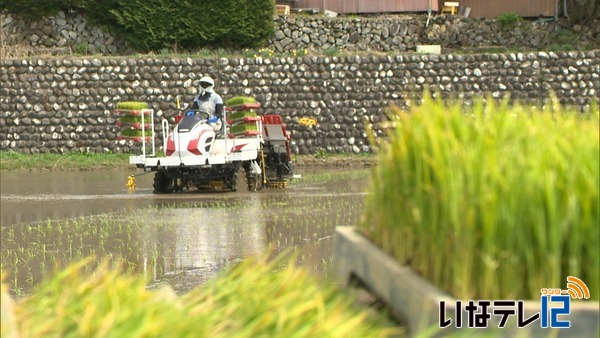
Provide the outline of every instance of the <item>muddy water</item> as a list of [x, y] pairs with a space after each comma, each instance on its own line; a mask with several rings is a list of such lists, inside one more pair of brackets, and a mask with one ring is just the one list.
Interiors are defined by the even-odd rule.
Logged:
[[18, 294], [27, 293], [54, 264], [64, 264], [89, 256], [123, 258], [131, 270], [149, 277], [151, 287], [168, 283], [179, 293], [183, 293], [249, 255], [270, 250], [279, 252], [291, 247], [298, 249], [298, 262], [316, 273], [327, 274], [331, 265], [334, 226], [354, 224], [358, 218], [367, 193], [369, 169], [335, 170], [321, 169], [298, 169], [303, 178], [295, 181], [285, 190], [267, 189], [257, 192], [240, 191], [221, 193], [199, 193], [195, 191], [168, 195], [156, 195], [152, 193], [152, 173], [136, 178], [137, 189], [131, 193], [125, 186], [128, 171], [49, 172], [39, 173], [2, 173], [0, 186], [2, 245], [2, 266], [10, 275], [11, 289]]

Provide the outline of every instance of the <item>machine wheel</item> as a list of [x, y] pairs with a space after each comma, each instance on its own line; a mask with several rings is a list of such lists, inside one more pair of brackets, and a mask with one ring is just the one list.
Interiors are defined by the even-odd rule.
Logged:
[[165, 193], [169, 193], [173, 192], [174, 186], [174, 179], [168, 177], [166, 171], [162, 170], [160, 170], [156, 172], [154, 179], [153, 188], [154, 186], [154, 193], [159, 194]]
[[260, 175], [253, 173], [248, 170], [246, 170], [245, 174], [247, 185], [248, 191], [258, 191], [262, 189], [262, 178]]
[[229, 190], [233, 192], [237, 191], [237, 172], [238, 167], [235, 167], [229, 174], [229, 175], [224, 181], [224, 188]]
[[262, 175], [256, 174], [252, 169], [249, 162], [246, 162], [243, 167], [248, 191], [258, 191], [262, 189], [263, 188], [262, 179]]

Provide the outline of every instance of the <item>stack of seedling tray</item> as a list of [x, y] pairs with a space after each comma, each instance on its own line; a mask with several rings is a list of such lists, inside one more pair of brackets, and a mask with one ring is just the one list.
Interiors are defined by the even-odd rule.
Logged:
[[226, 102], [228, 114], [227, 121], [231, 126], [229, 129], [229, 137], [238, 137], [251, 136], [260, 134], [257, 122], [261, 119], [258, 115], [258, 109], [260, 108], [260, 104], [253, 98], [249, 97], [234, 97]]
[[146, 141], [150, 141], [152, 134], [152, 111], [145, 102], [118, 102], [115, 112], [118, 116], [118, 119], [116, 125], [121, 128], [117, 136], [117, 140], [132, 140], [137, 142], [141, 142], [145, 138]]

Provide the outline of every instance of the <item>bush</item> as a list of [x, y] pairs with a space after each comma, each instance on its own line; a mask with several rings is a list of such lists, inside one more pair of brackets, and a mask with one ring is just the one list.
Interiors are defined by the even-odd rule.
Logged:
[[76, 10], [83, 10], [93, 24], [106, 28], [127, 41], [134, 47], [142, 51], [159, 51], [165, 49], [181, 47], [192, 50], [206, 46], [239, 48], [260, 46], [264, 44], [274, 32], [273, 15], [275, 11], [275, 0], [210, 0], [198, 1], [176, 0], [21, 0], [0, 0], [0, 11], [6, 9], [13, 14], [30, 19], [53, 15], [59, 11]]
[[145, 51], [176, 47], [194, 49], [206, 46], [221, 47], [234, 47], [238, 48], [262, 45], [274, 32], [273, 16], [275, 5], [274, 0], [211, 0], [194, 2], [182, 0], [111, 0], [99, 3], [89, 0], [86, 6], [86, 12], [96, 23], [107, 24], [116, 29], [132, 46]]
[[53, 15], [60, 11], [65, 11], [73, 9], [80, 9], [84, 0], [0, 0], [0, 12], [7, 9], [10, 13], [29, 19], [36, 19], [41, 17], [45, 17]]
[[446, 105], [440, 100], [433, 102], [426, 93], [424, 104], [407, 113], [395, 109], [393, 120], [398, 127], [390, 133], [390, 142], [380, 154], [379, 164], [373, 175], [372, 191], [367, 200], [365, 217], [359, 226], [372, 241], [439, 287], [459, 299], [537, 299], [543, 287], [564, 288], [568, 274], [579, 277], [589, 286], [593, 298], [598, 299], [600, 271], [599, 232], [600, 215], [599, 194], [599, 116], [597, 104], [592, 107], [592, 115], [566, 110], [555, 102], [543, 111], [503, 103], [497, 106], [490, 97], [487, 107], [480, 102], [463, 114], [462, 104]]
[[511, 13], [506, 13], [501, 15], [496, 18], [496, 21], [500, 23], [502, 26], [506, 26], [514, 24], [521, 21], [522, 19], [518, 14], [510, 12]]

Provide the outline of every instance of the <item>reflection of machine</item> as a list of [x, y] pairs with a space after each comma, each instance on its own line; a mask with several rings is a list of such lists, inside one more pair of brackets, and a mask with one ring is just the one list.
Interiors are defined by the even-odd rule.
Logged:
[[[289, 143], [290, 138], [279, 115], [269, 115], [249, 117], [245, 116], [235, 120], [229, 120], [224, 112], [222, 127], [216, 130], [207, 122], [208, 114], [199, 111], [194, 114], [185, 116], [179, 115], [175, 117], [176, 125], [171, 132], [167, 120], [163, 120], [162, 125], [164, 138], [165, 157], [157, 157], [154, 153], [146, 154], [146, 139], [142, 140], [142, 155], [130, 156], [130, 163], [147, 171], [155, 171], [154, 193], [169, 193], [193, 187], [200, 189], [237, 190], [238, 171], [243, 168], [245, 173], [248, 189], [253, 191], [260, 190], [263, 186], [272, 187], [286, 187], [293, 173]], [[257, 104], [240, 106], [245, 110], [261, 107]], [[154, 137], [150, 141], [154, 150]]]

